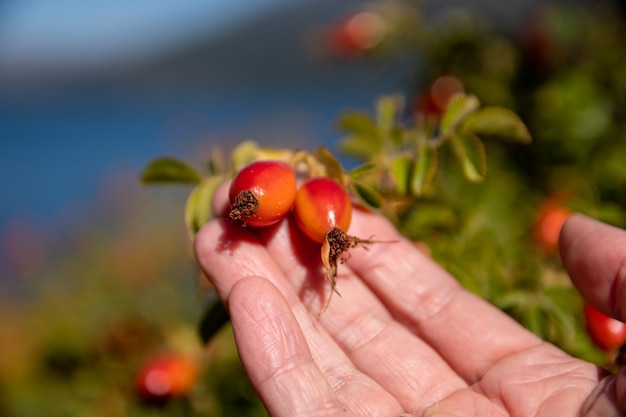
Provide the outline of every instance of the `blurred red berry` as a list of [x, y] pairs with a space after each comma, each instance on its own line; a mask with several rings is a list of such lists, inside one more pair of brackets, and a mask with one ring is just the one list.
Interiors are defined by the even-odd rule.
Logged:
[[549, 253], [556, 253], [558, 250], [558, 242], [561, 229], [564, 223], [573, 212], [562, 205], [564, 198], [560, 196], [554, 196], [545, 200], [539, 208], [535, 219], [534, 230], [534, 236], [536, 244], [545, 251]]
[[146, 362], [137, 374], [136, 383], [137, 392], [141, 400], [147, 403], [161, 405], [166, 403], [170, 399], [183, 396], [189, 392], [196, 380], [198, 373], [198, 367], [195, 361], [186, 356], [175, 353], [155, 357]]
[[375, 47], [382, 42], [386, 35], [387, 31], [386, 23], [382, 16], [375, 12], [369, 11], [363, 11], [352, 16], [336, 25], [332, 32], [331, 40], [334, 53], [339, 56], [346, 57], [358, 55]]

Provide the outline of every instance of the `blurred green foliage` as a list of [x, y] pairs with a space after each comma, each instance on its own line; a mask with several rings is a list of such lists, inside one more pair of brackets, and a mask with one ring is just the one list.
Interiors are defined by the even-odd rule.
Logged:
[[[605, 365], [608, 355], [594, 347], [584, 330], [581, 298], [572, 287], [555, 254], [540, 248], [534, 235], [538, 212], [543, 202], [556, 194], [568, 196], [563, 205], [620, 227], [626, 227], [626, 55], [621, 44], [626, 34], [625, 14], [618, 3], [543, 5], [514, 31], [505, 31], [474, 11], [456, 8], [425, 19], [419, 4], [384, 2], [367, 5], [387, 19], [388, 33], [383, 42], [357, 59], [393, 62], [399, 54], [419, 57], [420, 67], [409, 84], [415, 95], [404, 97], [404, 107], [391, 109], [385, 97], [372, 112], [351, 111], [338, 118], [340, 152], [365, 164], [347, 173], [364, 201], [389, 215], [404, 235], [427, 246], [432, 256], [467, 288], [496, 305], [532, 331], [579, 357]], [[44, 244], [44, 256], [37, 262], [16, 262], [11, 274], [19, 278], [20, 297], [0, 296], [0, 342], [0, 416], [121, 416], [266, 415], [239, 362], [228, 325], [203, 344], [196, 325], [215, 298], [211, 289], [194, 264], [188, 239], [211, 214], [201, 210], [225, 170], [219, 157], [211, 157], [206, 178], [177, 160], [165, 166], [190, 186], [182, 190], [135, 190], [107, 196], [107, 202], [125, 202], [102, 213], [88, 214], [61, 238]], [[423, 131], [436, 138], [447, 125], [418, 105], [442, 75], [458, 78], [468, 97], [477, 97], [486, 109], [509, 109], [523, 121], [505, 125], [528, 128], [533, 141], [504, 142], [491, 140], [477, 119], [463, 127], [483, 133], [479, 142], [459, 140], [458, 146], [476, 146], [465, 161], [453, 147], [423, 147]], [[145, 406], [136, 397], [133, 384], [136, 370], [152, 355], [165, 351], [183, 351], [201, 358], [201, 376], [190, 395], [159, 408]], [[371, 168], [380, 162], [387, 169], [398, 204], [408, 195], [416, 198], [389, 211], [380, 201], [389, 201], [386, 185], [370, 182]], [[335, 159], [320, 147], [315, 155], [334, 170]], [[239, 147], [237, 160], [249, 159], [254, 147]], [[417, 133], [410, 135], [416, 118], [423, 125]], [[188, 230], [181, 227], [180, 214], [184, 212]], [[159, 170], [143, 172], [159, 179]]]

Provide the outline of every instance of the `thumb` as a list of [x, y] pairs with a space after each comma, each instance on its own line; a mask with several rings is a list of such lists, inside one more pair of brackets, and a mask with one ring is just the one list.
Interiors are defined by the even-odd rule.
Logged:
[[589, 303], [605, 314], [626, 322], [626, 231], [603, 223], [580, 214], [574, 214], [564, 223], [559, 240], [560, 253], [563, 265], [568, 272], [573, 283]]

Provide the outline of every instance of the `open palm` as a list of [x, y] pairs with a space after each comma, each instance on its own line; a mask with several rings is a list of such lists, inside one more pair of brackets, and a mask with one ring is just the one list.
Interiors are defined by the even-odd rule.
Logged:
[[[335, 298], [323, 316], [318, 314], [330, 292], [319, 258], [319, 246], [308, 241], [290, 220], [273, 227], [253, 230], [224, 219], [210, 221], [198, 234], [195, 247], [197, 259], [229, 309], [239, 353], [252, 383], [272, 416], [396, 416], [407, 414], [430, 416], [579, 416], [583, 407], [600, 410], [603, 402], [594, 398], [609, 398], [607, 409], [620, 416], [616, 402], [611, 403], [606, 381], [599, 385], [603, 373], [594, 365], [572, 357], [528, 331], [499, 310], [461, 287], [455, 279], [401, 236], [386, 219], [378, 215], [355, 210], [350, 234], [398, 241], [391, 244], [377, 244], [352, 250], [350, 259], [339, 268], [338, 287], [344, 298]], [[572, 229], [563, 254], [565, 262], [570, 254], [592, 256], [584, 245], [594, 245], [599, 238], [591, 232], [585, 233], [586, 239], [579, 239], [578, 229], [590, 228], [589, 219], [574, 215], [567, 228]], [[591, 271], [593, 262], [605, 264], [604, 273], [614, 272], [606, 281], [613, 279], [619, 264], [610, 267], [606, 262], [619, 260], [616, 254], [611, 259], [573, 260], [579, 270]], [[223, 208], [225, 192], [220, 192], [215, 203]], [[626, 254], [626, 238], [621, 238], [622, 250]], [[611, 228], [606, 233], [623, 233]], [[603, 294], [597, 290], [596, 298], [601, 299]]]

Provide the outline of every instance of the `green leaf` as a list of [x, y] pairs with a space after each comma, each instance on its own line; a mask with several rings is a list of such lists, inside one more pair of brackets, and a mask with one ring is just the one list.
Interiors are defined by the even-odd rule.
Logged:
[[341, 115], [338, 121], [338, 128], [348, 134], [339, 142], [339, 149], [343, 152], [347, 154], [359, 157], [367, 158], [380, 152], [381, 148], [380, 140], [375, 122], [368, 113], [356, 111], [351, 111]]
[[338, 128], [343, 132], [352, 134], [366, 138], [376, 142], [377, 138], [377, 132], [375, 123], [370, 114], [362, 111], [349, 111], [343, 113], [339, 118], [337, 122]]
[[421, 195], [424, 190], [432, 181], [437, 171], [438, 163], [438, 157], [437, 150], [431, 146], [421, 145], [415, 162], [413, 168], [410, 181], [411, 193], [417, 196]]
[[212, 198], [217, 187], [223, 180], [223, 176], [212, 176], [204, 179], [193, 189], [187, 199], [184, 215], [185, 222], [190, 236], [192, 239], [202, 226], [213, 217], [211, 206]]
[[487, 107], [477, 111], [466, 118], [462, 124], [462, 128], [471, 131], [481, 137], [489, 137], [523, 143], [527, 144], [531, 142], [532, 138], [526, 126], [520, 118], [513, 112], [505, 108], [497, 107]]
[[455, 156], [461, 165], [465, 176], [469, 181], [476, 182], [482, 181], [486, 175], [486, 152], [483, 144], [478, 137], [471, 132], [460, 130], [454, 132], [450, 138], [450, 143]]
[[471, 95], [458, 94], [451, 99], [442, 117], [440, 127], [441, 135], [445, 137], [453, 130], [467, 117], [478, 109], [480, 105], [479, 101], [475, 96]]
[[522, 325], [529, 330], [541, 338], [545, 337], [544, 327], [545, 317], [542, 313], [541, 309], [537, 306], [529, 306], [524, 312], [523, 310], [523, 315], [520, 320]]
[[353, 168], [348, 174], [350, 179], [355, 180], [357, 180], [359, 177], [373, 173], [378, 167], [375, 163], [366, 163]]
[[344, 171], [340, 163], [330, 151], [324, 146], [320, 146], [315, 150], [314, 155], [317, 160], [323, 165], [326, 171], [326, 175], [342, 183], [343, 183], [343, 177]]
[[511, 290], [503, 294], [499, 293], [496, 296], [492, 301], [497, 307], [505, 311], [523, 310], [536, 303], [535, 295], [525, 290]]
[[258, 149], [258, 145], [253, 141], [244, 141], [237, 146], [231, 153], [231, 161], [233, 169], [237, 171], [242, 168], [256, 159]]
[[209, 342], [215, 335], [230, 319], [228, 312], [220, 300], [213, 300], [207, 307], [200, 321], [198, 330], [202, 341], [205, 344]]
[[413, 162], [411, 158], [407, 156], [401, 156], [394, 159], [391, 163], [389, 167], [389, 172], [393, 180], [395, 188], [395, 192], [404, 195], [408, 194], [409, 190], [409, 185], [411, 173]]
[[[566, 344], [571, 341], [575, 333], [576, 324], [575, 317], [567, 312], [556, 302], [552, 299], [550, 294], [546, 291], [540, 299], [540, 306], [543, 308], [553, 325], [551, 327], [558, 330], [558, 334], [554, 334], [551, 340], [559, 340], [563, 343]], [[545, 323], [546, 326], [551, 323]]]
[[338, 144], [338, 148], [341, 153], [352, 156], [365, 159], [369, 159], [373, 156], [379, 154], [381, 151], [380, 143], [363, 136], [355, 135], [348, 135], [341, 139]]
[[383, 96], [378, 99], [376, 107], [377, 109], [377, 123], [379, 135], [387, 135], [391, 134], [393, 129], [396, 124], [396, 117], [397, 115], [404, 105], [402, 96], [397, 95], [391, 96]]
[[213, 175], [224, 174], [226, 171], [226, 159], [222, 150], [217, 148], [211, 150], [207, 164], [207, 168], [209, 175]]
[[160, 184], [173, 183], [194, 184], [200, 182], [202, 177], [198, 171], [182, 161], [171, 157], [161, 157], [150, 162], [144, 169], [140, 177], [143, 184]]
[[383, 197], [376, 190], [371, 187], [360, 182], [353, 182], [351, 187], [354, 193], [358, 198], [361, 203], [365, 206], [373, 210], [378, 210], [382, 208], [384, 201]]

